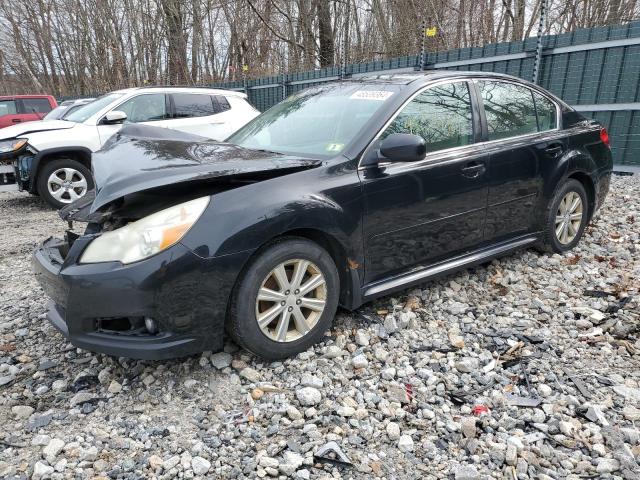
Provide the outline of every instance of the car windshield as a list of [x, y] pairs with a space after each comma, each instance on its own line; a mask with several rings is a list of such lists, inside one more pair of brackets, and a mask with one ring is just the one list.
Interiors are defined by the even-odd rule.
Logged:
[[393, 96], [398, 87], [393, 85], [368, 85], [349, 83], [344, 83], [307, 90], [289, 97], [256, 118], [226, 140], [248, 148], [262, 149], [287, 154], [298, 154], [326, 157], [338, 155], [356, 136], [365, 124], [384, 103]]
[[125, 94], [121, 93], [110, 93], [100, 97], [88, 104], [81, 107], [75, 111], [64, 117], [64, 120], [80, 123], [85, 121], [92, 116]]
[[68, 116], [72, 115], [75, 112], [81, 108], [88, 104], [84, 103], [86, 104], [73, 105], [69, 106], [67, 110], [63, 112], [60, 118], [64, 120], [66, 120]]
[[43, 118], [43, 120], [54, 120], [62, 118], [63, 115], [68, 112], [69, 107], [66, 105], [60, 105], [52, 110], [46, 115]]

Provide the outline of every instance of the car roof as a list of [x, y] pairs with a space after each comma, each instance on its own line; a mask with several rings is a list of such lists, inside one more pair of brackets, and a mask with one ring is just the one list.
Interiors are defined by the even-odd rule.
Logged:
[[367, 74], [349, 79], [351, 81], [363, 83], [406, 85], [414, 83], [422, 83], [439, 79], [467, 77], [472, 77], [476, 78], [483, 77], [489, 77], [494, 78], [498, 77], [516, 80], [527, 83], [527, 82], [519, 78], [504, 74], [491, 72], [479, 71], [440, 70], [433, 70], [431, 71], [392, 73], [382, 73], [373, 75]]
[[552, 97], [555, 101], [565, 108], [570, 108], [566, 102], [539, 86], [531, 82], [521, 78], [501, 73], [481, 71], [439, 70], [430, 70], [432, 71], [414, 72], [390, 73], [383, 73], [374, 75], [366, 74], [350, 78], [344, 81], [373, 85], [395, 85], [412, 90], [419, 89], [430, 82], [449, 79], [462, 79], [469, 78], [480, 79], [484, 78], [491, 79], [501, 79], [515, 82], [544, 93], [544, 95]]
[[144, 92], [167, 93], [199, 93], [216, 95], [233, 96], [244, 98], [248, 98], [245, 93], [231, 90], [210, 88], [208, 87], [171, 86], [160, 86], [135, 87], [113, 91], [112, 93], [122, 93], [127, 94], [135, 92], [146, 93]]
[[24, 99], [35, 98], [44, 98], [48, 99], [53, 97], [51, 95], [39, 94], [34, 94], [32, 95], [0, 95], [0, 100]]
[[81, 98], [77, 99], [72, 99], [61, 101], [58, 106], [68, 106], [73, 105], [84, 104], [92, 102], [96, 98]]

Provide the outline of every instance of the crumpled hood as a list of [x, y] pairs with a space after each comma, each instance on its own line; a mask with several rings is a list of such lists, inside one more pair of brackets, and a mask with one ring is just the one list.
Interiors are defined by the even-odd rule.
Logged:
[[200, 184], [224, 177], [234, 178], [253, 177], [270, 178], [321, 165], [321, 160], [289, 156], [267, 151], [248, 149], [231, 144], [221, 143], [201, 137], [169, 129], [139, 125], [126, 125], [106, 143], [103, 149], [93, 154], [92, 166], [96, 187], [96, 195], [91, 208], [92, 214], [104, 206], [127, 195], [165, 186], [192, 183]]
[[45, 120], [43, 121], [32, 121], [14, 125], [0, 129], [0, 140], [16, 138], [27, 134], [44, 131], [67, 129], [72, 128], [77, 125], [76, 123], [62, 120]]

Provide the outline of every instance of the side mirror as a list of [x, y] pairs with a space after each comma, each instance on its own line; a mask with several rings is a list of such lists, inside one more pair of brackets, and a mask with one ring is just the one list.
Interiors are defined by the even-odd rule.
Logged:
[[103, 118], [101, 123], [106, 124], [119, 124], [124, 122], [127, 118], [127, 114], [122, 111], [114, 110], [107, 113]]
[[421, 137], [416, 135], [410, 134], [394, 133], [385, 138], [381, 143], [379, 148], [380, 152], [388, 161], [395, 162], [410, 162], [422, 160], [426, 157], [427, 148], [425, 140]]

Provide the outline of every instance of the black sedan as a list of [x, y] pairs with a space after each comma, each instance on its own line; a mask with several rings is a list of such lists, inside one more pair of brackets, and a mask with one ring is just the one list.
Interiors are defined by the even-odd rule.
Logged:
[[52, 298], [48, 318], [77, 347], [119, 356], [159, 359], [221, 349], [226, 333], [249, 351], [270, 360], [293, 355], [320, 341], [331, 325], [338, 305], [351, 310], [375, 298], [530, 245], [558, 254], [574, 247], [608, 191], [612, 162], [607, 133], [597, 122], [586, 119], [563, 102], [537, 86], [509, 76], [483, 73], [436, 72], [372, 77], [314, 87], [290, 97], [255, 119], [222, 144], [154, 127], [130, 126], [121, 129], [92, 160], [97, 191], [60, 211], [65, 220], [88, 222], [84, 235], [67, 234], [66, 240], [47, 239], [34, 253], [34, 269], [44, 290]]

